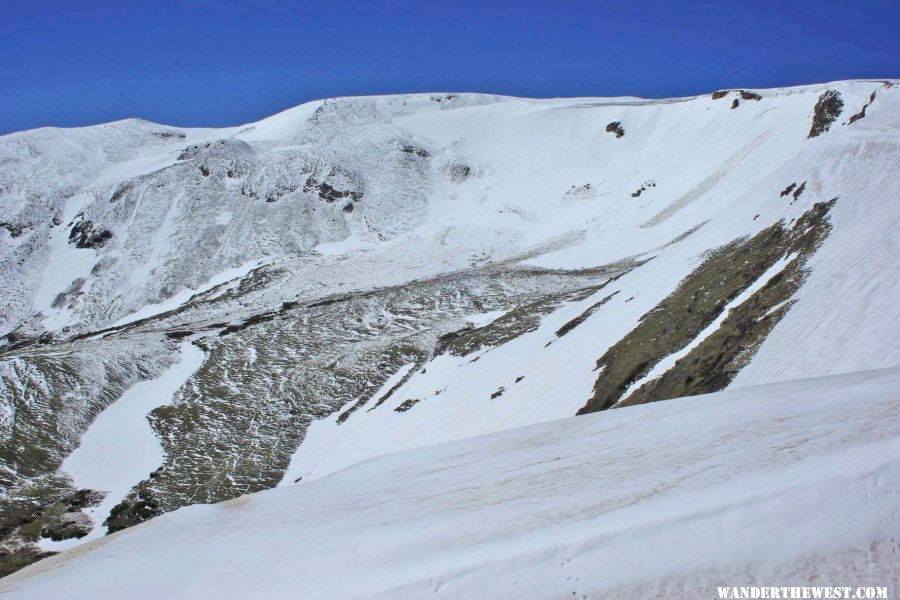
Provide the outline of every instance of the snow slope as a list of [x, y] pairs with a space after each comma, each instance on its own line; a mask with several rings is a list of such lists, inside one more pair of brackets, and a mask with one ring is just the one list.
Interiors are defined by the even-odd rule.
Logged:
[[[102, 503], [85, 511], [96, 522], [102, 523], [112, 508], [138, 483], [160, 464], [163, 458], [159, 443], [146, 419], [148, 413], [159, 406], [169, 403], [175, 392], [202, 363], [203, 353], [188, 341], [181, 344], [182, 358], [156, 379], [143, 381], [133, 386], [115, 403], [98, 416], [82, 438], [79, 447], [63, 461], [62, 469], [69, 473], [78, 487], [106, 491], [107, 495]], [[85, 538], [64, 540], [60, 542], [44, 541], [43, 548], [50, 550], [61, 550], [97, 538], [103, 534], [102, 527], [96, 527]]]
[[[0, 136], [0, 510], [13, 524], [0, 530], [0, 573], [5, 552], [74, 545], [105, 533], [102, 523], [114, 506], [122, 527], [195, 503], [214, 503], [300, 480], [301, 485], [388, 453], [536, 424], [639, 401], [900, 366], [900, 229], [900, 86], [889, 80], [862, 80], [661, 100], [626, 98], [537, 100], [473, 94], [427, 94], [331, 99], [308, 103], [254, 123], [227, 129], [181, 129], [135, 120], [69, 130], [43, 129]], [[839, 93], [844, 107], [824, 133], [809, 137], [822, 97]], [[134, 466], [104, 479], [77, 457], [117, 456], [120, 449]], [[141, 435], [132, 442], [112, 434], [108, 417], [122, 413]], [[182, 358], [184, 347], [197, 359], [177, 377], [157, 379]], [[138, 409], [124, 405], [149, 389], [165, 391]], [[101, 506], [84, 505], [97, 497], [85, 488], [108, 493]], [[62, 527], [73, 519], [87, 530]]]
[[189, 507], [34, 565], [0, 582], [0, 590], [12, 598], [180, 597], [203, 598], [272, 597], [337, 598], [575, 598], [716, 597], [711, 585], [882, 585], [893, 591], [900, 582], [896, 559], [900, 529], [900, 369], [890, 369], [746, 388], [574, 418], [383, 456], [316, 481], [248, 496], [217, 505]]
[[[540, 223], [530, 230], [543, 235], [584, 227], [582, 239], [528, 260], [528, 264], [546, 268], [584, 268], [633, 256], [654, 258], [580, 303], [565, 306], [545, 319], [537, 331], [478, 355], [480, 360], [440, 356], [396, 392], [391, 408], [410, 398], [434, 398], [400, 415], [390, 411], [359, 412], [337, 428], [336, 416], [313, 424], [282, 482], [320, 476], [384, 452], [530, 424], [575, 413], [590, 394], [596, 358], [634, 327], [691, 272], [710, 249], [757, 232], [775, 219], [794, 222], [814, 199], [839, 198], [830, 217], [835, 229], [811, 260], [810, 274], [786, 314], [731, 385], [741, 386], [900, 365], [900, 277], [895, 258], [900, 255], [900, 177], [900, 106], [895, 98], [878, 91], [882, 111], [878, 120], [860, 120], [851, 127], [832, 126], [831, 137], [807, 138], [809, 104], [803, 97], [815, 87], [764, 91], [762, 101], [745, 103], [728, 113], [736, 129], [718, 127], [710, 113], [726, 108], [736, 92], [720, 100], [703, 97], [660, 103], [634, 102], [590, 104], [574, 102], [549, 107], [521, 101], [398, 118], [403, 127], [453, 148], [463, 148], [476, 164], [490, 164], [490, 173], [454, 189], [432, 214], [435, 229], [448, 222], [472, 228], [493, 212], [492, 225], [501, 230], [512, 219]], [[592, 303], [618, 292], [569, 337], [556, 339], [555, 330]], [[582, 132], [595, 132], [613, 118], [626, 124], [626, 136], [599, 144]], [[631, 203], [623, 203], [621, 190], [631, 191], [650, 178], [656, 184]], [[721, 312], [720, 320], [778, 270], [774, 268]], [[683, 356], [674, 350], [641, 383], [660, 375]], [[806, 190], [796, 201], [779, 193], [791, 182], [807, 181]], [[721, 324], [717, 319], [684, 350], [694, 347]], [[591, 190], [565, 191], [566, 183], [592, 182]], [[699, 227], [694, 234], [667, 247], [662, 246]], [[551, 210], [546, 198], [563, 198]], [[846, 88], [860, 94], [861, 81]], [[515, 212], [503, 212], [514, 198]], [[503, 388], [503, 396], [486, 400]]]

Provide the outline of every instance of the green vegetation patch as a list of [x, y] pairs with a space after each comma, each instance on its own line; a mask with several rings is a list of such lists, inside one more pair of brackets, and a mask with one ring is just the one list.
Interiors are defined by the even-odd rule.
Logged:
[[441, 339], [436, 353], [448, 352], [453, 355], [463, 357], [487, 348], [497, 347], [525, 334], [537, 330], [543, 317], [554, 311], [564, 303], [581, 301], [589, 297], [609, 283], [608, 281], [602, 284], [587, 287], [572, 291], [551, 294], [538, 300], [515, 308], [485, 326], [459, 330]]
[[593, 304], [576, 317], [566, 323], [556, 331], [555, 335], [558, 337], [562, 337], [580, 325], [585, 321], [598, 309], [605, 304], [616, 295], [620, 292], [618, 290], [610, 294], [599, 301]]
[[[621, 402], [622, 406], [714, 391], [724, 388], [747, 362], [772, 328], [790, 307], [789, 300], [802, 283], [806, 274], [804, 265], [832, 229], [826, 216], [836, 200], [816, 204], [790, 228], [780, 222], [762, 231], [752, 238], [737, 240], [715, 251], [683, 281], [674, 292], [642, 317], [637, 327], [608, 350], [596, 363], [600, 372], [591, 397], [578, 414], [583, 414], [611, 408]], [[779, 260], [789, 255], [796, 255], [785, 268], [745, 302], [731, 311], [720, 327], [660, 378], [647, 383], [624, 400], [622, 396], [631, 385], [649, 373], [663, 358], [685, 347], [719, 316], [726, 306], [760, 277]]]
[[93, 525], [91, 518], [81, 509], [98, 504], [103, 498], [103, 493], [85, 489], [73, 490], [70, 481], [55, 475], [48, 475], [36, 478], [8, 491], [0, 499], [0, 578], [54, 553], [42, 551], [36, 542], [43, 538], [59, 541], [71, 538], [80, 538], [89, 533]]

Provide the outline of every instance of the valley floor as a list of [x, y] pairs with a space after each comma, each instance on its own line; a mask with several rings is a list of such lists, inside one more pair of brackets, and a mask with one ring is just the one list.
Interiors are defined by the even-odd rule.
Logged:
[[302, 597], [307, 598], [576, 598], [717, 597], [714, 585], [780, 585], [887, 586], [889, 595], [900, 589], [900, 570], [896, 569], [900, 541], [900, 369], [895, 368], [737, 389], [587, 415], [381, 456], [314, 481], [262, 492], [215, 505], [192, 505], [37, 563], [0, 581], [0, 592], [14, 598]]

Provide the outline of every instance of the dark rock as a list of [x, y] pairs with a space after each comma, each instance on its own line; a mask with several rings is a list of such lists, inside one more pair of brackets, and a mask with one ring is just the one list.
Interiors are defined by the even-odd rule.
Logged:
[[202, 152], [209, 149], [212, 145], [212, 143], [208, 142], [204, 144], [198, 144], [189, 146], [182, 151], [178, 156], [177, 160], [188, 160], [193, 158], [197, 156]]
[[417, 147], [410, 144], [404, 143], [401, 148], [402, 152], [409, 154], [413, 154], [422, 158], [426, 158], [430, 157], [430, 153], [426, 150]]
[[64, 514], [47, 520], [43, 525], [40, 536], [55, 541], [61, 541], [73, 538], [81, 538], [87, 535], [93, 529], [93, 524], [90, 518], [86, 513], [79, 512], [69, 512]]
[[55, 309], [60, 309], [64, 307], [71, 307], [76, 299], [82, 294], [82, 288], [86, 280], [82, 276], [72, 281], [68, 287], [64, 291], [57, 295], [51, 303], [51, 307]]
[[731, 91], [729, 90], [721, 90], [719, 91], [713, 92], [711, 96], [713, 100], [717, 100], [722, 98], [726, 96]]
[[849, 125], [854, 123], [859, 120], [865, 117], [867, 108], [874, 102], [876, 94], [874, 90], [871, 95], [868, 103], [863, 106], [859, 113], [857, 113], [851, 116], [847, 124]]
[[839, 92], [834, 90], [826, 90], [820, 97], [814, 109], [812, 125], [809, 133], [808, 138], [816, 137], [828, 131], [832, 123], [836, 120], [843, 110], [844, 103]]
[[31, 346], [37, 343], [37, 338], [34, 336], [23, 334], [15, 331], [7, 334], [0, 339], [4, 340], [6, 344], [2, 345], [2, 350], [5, 352], [16, 350], [30, 346]]
[[443, 101], [449, 101], [454, 100], [457, 96], [457, 94], [447, 94], [442, 96], [432, 96], [430, 100], [440, 103]]
[[188, 330], [182, 330], [180, 331], [170, 331], [165, 334], [167, 338], [172, 339], [180, 339], [191, 336], [195, 332]]
[[337, 189], [327, 182], [319, 182], [314, 178], [309, 178], [304, 186], [304, 191], [308, 191], [316, 190], [319, 197], [329, 203], [344, 199], [349, 198], [353, 201], [361, 200], [364, 194], [360, 191], [354, 190], [341, 190]]
[[0, 577], [4, 577], [33, 563], [53, 555], [57, 554], [57, 552], [47, 551], [42, 551], [36, 544], [29, 544], [18, 548], [8, 548], [4, 546], [0, 546]]
[[795, 182], [793, 183], [792, 183], [788, 186], [780, 193], [780, 197], [783, 197], [789, 194], [795, 188], [797, 184]]
[[98, 275], [108, 270], [116, 261], [114, 258], [104, 257], [93, 266], [91, 270], [91, 275]]
[[744, 100], [750, 100], [759, 101], [763, 98], [760, 94], [744, 90], [740, 90], [740, 97]]
[[104, 521], [103, 525], [107, 526], [107, 532], [112, 533], [132, 526], [160, 515], [164, 512], [153, 497], [151, 491], [143, 485], [138, 488], [137, 493], [133, 492], [111, 510], [108, 518]]
[[354, 209], [354, 205], [351, 203], [347, 203], [343, 208], [343, 212], [348, 213], [352, 213]]
[[[596, 370], [601, 372], [594, 384], [594, 393], [578, 414], [583, 414], [611, 408], [717, 391], [726, 387], [751, 358], [779, 319], [791, 308], [793, 297], [807, 275], [805, 264], [831, 231], [828, 214], [837, 199], [818, 204], [806, 211], [792, 227], [780, 221], [749, 238], [739, 238], [712, 252], [668, 297], [642, 316], [635, 328], [606, 351], [596, 364]], [[727, 313], [718, 328], [659, 378], [651, 380], [624, 396], [631, 385], [645, 376], [664, 358], [685, 345], [718, 318], [729, 304], [778, 261], [788, 254], [796, 254], [795, 258], [747, 300]]]
[[90, 489], [79, 489], [74, 492], [66, 499], [67, 505], [70, 510], [76, 510], [98, 505], [105, 498], [105, 493]]
[[171, 139], [185, 139], [186, 136], [184, 132], [178, 131], [167, 131], [163, 132], [153, 132], [152, 135], [160, 139], [166, 140]]
[[74, 243], [77, 248], [97, 248], [105, 246], [113, 236], [111, 231], [97, 227], [92, 221], [84, 219], [83, 215], [80, 215], [80, 219], [73, 225], [69, 235], [69, 243]]
[[631, 193], [631, 197], [635, 198], [640, 197], [643, 192], [648, 190], [651, 187], [656, 187], [655, 182], [645, 182], [641, 187], [634, 192]]
[[865, 112], [868, 105], [864, 105], [859, 113], [857, 113], [851, 116], [847, 124], [852, 124], [866, 116]]
[[81, 509], [99, 504], [104, 497], [103, 493], [88, 489], [74, 490], [61, 481], [54, 482], [45, 479], [22, 495], [14, 494], [0, 498], [0, 578], [54, 553], [41, 551], [36, 543], [41, 538], [49, 538], [55, 541], [84, 537], [93, 528], [91, 518]]
[[23, 233], [25, 228], [21, 225], [7, 222], [0, 222], [0, 228], [6, 229], [9, 233], [12, 238], [20, 237]]
[[319, 187], [319, 196], [328, 202], [332, 202], [349, 196], [350, 192], [336, 189], [327, 183], [322, 182]]
[[739, 101], [736, 97], [731, 105], [731, 109], [736, 109], [739, 105]]
[[419, 399], [407, 399], [397, 407], [393, 410], [396, 412], [405, 412], [412, 408], [416, 404], [421, 400]]
[[614, 133], [617, 138], [621, 138], [626, 134], [620, 122], [611, 122], [606, 126], [605, 131], [609, 133]]
[[577, 327], [590, 317], [595, 311], [605, 304], [620, 291], [616, 291], [590, 306], [579, 315], [566, 323], [555, 332], [556, 337], [562, 337]]
[[460, 338], [466, 334], [474, 330], [474, 324], [467, 324], [466, 326], [458, 330], [449, 332], [438, 337], [433, 352], [434, 356], [438, 356], [446, 352], [452, 342]]

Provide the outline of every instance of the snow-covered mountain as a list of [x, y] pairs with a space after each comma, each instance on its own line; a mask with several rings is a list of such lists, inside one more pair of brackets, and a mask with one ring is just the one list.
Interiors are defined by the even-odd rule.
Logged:
[[324, 479], [207, 506], [191, 506], [58, 556], [0, 581], [0, 591], [17, 598], [234, 598], [263, 597], [420, 599], [425, 598], [718, 598], [716, 586], [814, 585], [898, 588], [900, 452], [900, 368], [738, 389], [580, 418], [572, 418], [381, 456]]
[[[468, 94], [339, 98], [305, 104], [256, 123], [228, 129], [180, 129], [133, 120], [79, 129], [40, 129], [0, 137], [0, 496], [1, 572], [188, 505], [221, 501], [281, 485], [322, 490], [307, 483], [381, 455], [598, 411], [601, 416], [557, 424], [577, 439], [567, 451], [599, 449], [589, 430], [615, 418], [623, 422], [617, 445], [642, 434], [633, 416], [666, 414], [658, 406], [605, 413], [608, 409], [697, 394], [899, 365], [900, 87], [893, 81], [851, 81], [773, 90], [727, 90], [693, 98], [535, 100]], [[264, 497], [299, 503], [306, 492], [285, 490]], [[403, 454], [426, 464], [431, 449]], [[816, 413], [815, 398], [803, 397], [807, 412]], [[763, 408], [746, 418], [769, 418]]]

